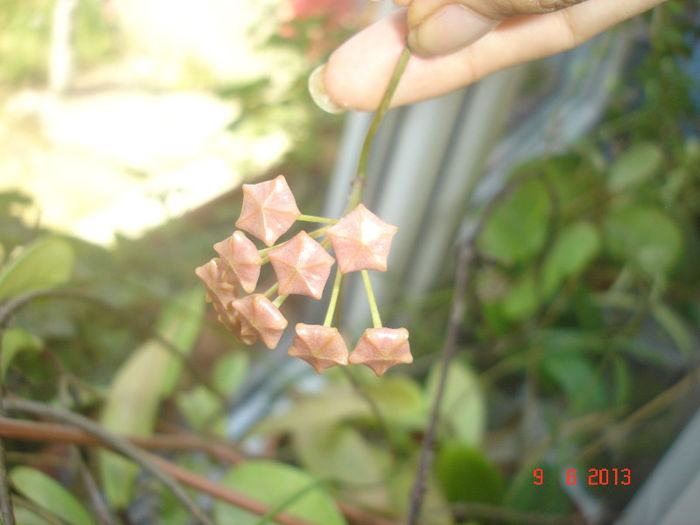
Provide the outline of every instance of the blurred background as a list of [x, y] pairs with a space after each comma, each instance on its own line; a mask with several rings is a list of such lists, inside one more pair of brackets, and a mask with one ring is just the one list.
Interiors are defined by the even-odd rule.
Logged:
[[[392, 9], [390, 3], [353, 0], [0, 0], [0, 302], [60, 284], [55, 294], [42, 294], [14, 316], [1, 337], [6, 391], [88, 415], [111, 431], [133, 435], [170, 434], [213, 440], [255, 459], [233, 463], [203, 452], [167, 453], [169, 461], [317, 524], [399, 522], [405, 514], [437, 374], [452, 299], [458, 242], [472, 242], [474, 251], [457, 356], [451, 367], [421, 524], [553, 523], [692, 524], [700, 512], [700, 396], [700, 5], [673, 0], [570, 52], [498, 73], [455, 94], [389, 112], [371, 151], [366, 205], [398, 228], [386, 274], [372, 277], [385, 324], [409, 328], [415, 362], [378, 379], [353, 366], [350, 379], [333, 368], [319, 378], [306, 363], [285, 356], [293, 334], [287, 333], [276, 351], [245, 346], [219, 325], [192, 270], [214, 256], [212, 245], [230, 235], [241, 208], [241, 184], [285, 174], [303, 214], [340, 216], [371, 114], [330, 116], [315, 107], [307, 93], [307, 75], [350, 35]], [[45, 510], [59, 523], [110, 522], [93, 509], [95, 498], [109, 502], [115, 523], [189, 523], [193, 519], [167, 490], [132, 465], [85, 447], [81, 458], [98, 483], [97, 495], [86, 488], [70, 446], [37, 434], [5, 440], [12, 493], [30, 503], [17, 511], [22, 523], [40, 523]], [[369, 313], [361, 286], [349, 279], [342, 300], [341, 325], [349, 345], [368, 324]], [[255, 524], [260, 519], [200, 491], [193, 493], [218, 523]], [[318, 323], [326, 303], [302, 299], [287, 300], [283, 309], [290, 322]]]

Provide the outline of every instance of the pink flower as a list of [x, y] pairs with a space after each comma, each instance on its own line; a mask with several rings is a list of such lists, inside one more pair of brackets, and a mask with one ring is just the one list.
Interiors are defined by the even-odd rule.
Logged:
[[321, 245], [309, 236], [306, 232], [302, 231], [281, 246], [269, 252], [269, 258], [271, 262], [279, 283], [279, 295], [294, 294], [308, 295], [317, 299], [321, 298], [333, 264], [334, 260]]
[[328, 368], [339, 364], [348, 365], [348, 349], [337, 328], [298, 323], [295, 328], [296, 335], [292, 345], [288, 352], [290, 356], [299, 357], [312, 365], [319, 374]]
[[279, 237], [286, 232], [301, 214], [297, 206], [293, 195], [283, 175], [279, 175], [275, 179], [255, 184], [243, 184], [243, 201], [242, 210], [239, 218], [236, 222], [236, 226], [248, 232], [252, 235], [261, 240], [268, 246], [272, 246]]
[[409, 334], [405, 328], [394, 329], [381, 327], [366, 329], [349, 358], [349, 362], [353, 364], [364, 364], [372, 369], [377, 376], [381, 376], [389, 368], [397, 364], [413, 362], [413, 358], [411, 354], [408, 340]]
[[253, 292], [256, 286], [260, 273], [262, 260], [255, 245], [240, 231], [235, 231], [229, 238], [214, 244], [214, 248], [224, 261], [226, 261], [242, 287], [247, 293]]
[[240, 322], [236, 313], [231, 308], [231, 304], [237, 297], [237, 281], [230, 268], [226, 263], [219, 258], [214, 258], [207, 263], [195, 269], [196, 275], [202, 280], [207, 291], [207, 301], [212, 303], [218, 315], [218, 320], [229, 330], [238, 335], [240, 328]]
[[372, 270], [387, 271], [387, 259], [390, 249], [392, 239], [398, 228], [383, 221], [360, 203], [355, 209], [326, 231], [326, 235], [330, 239], [340, 270], [343, 274], [360, 270]]
[[279, 342], [282, 334], [288, 323], [277, 307], [262, 294], [253, 294], [233, 301], [232, 306], [241, 322], [240, 336], [244, 342], [252, 340], [251, 344], [259, 337], [269, 349], [275, 348]]

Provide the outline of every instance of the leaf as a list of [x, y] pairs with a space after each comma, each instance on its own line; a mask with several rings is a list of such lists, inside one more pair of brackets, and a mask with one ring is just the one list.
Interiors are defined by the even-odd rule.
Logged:
[[96, 525], [90, 514], [74, 496], [55, 480], [42, 472], [33, 468], [22, 466], [12, 468], [9, 477], [16, 489], [28, 499], [60, 518], [73, 525]]
[[535, 278], [532, 271], [528, 271], [520, 276], [513, 284], [504, 298], [503, 297], [502, 306], [503, 315], [510, 321], [521, 321], [531, 316], [536, 310], [538, 306], [540, 298], [538, 291], [535, 285]]
[[2, 334], [2, 352], [1, 373], [4, 378], [10, 363], [17, 354], [25, 350], [27, 351], [38, 352], [41, 346], [41, 342], [37, 337], [30, 334], [20, 327], [14, 327], [5, 330]]
[[353, 498], [359, 500], [365, 505], [380, 507], [388, 505], [388, 495], [384, 486], [383, 469], [388, 463], [388, 458], [384, 452], [374, 447], [356, 430], [345, 426], [335, 425], [330, 427], [297, 431], [293, 437], [294, 449], [303, 466], [315, 475], [344, 484], [356, 484], [351, 487]]
[[[14, 510], [16, 525], [51, 525], [50, 523], [36, 513], [32, 512], [27, 509], [15, 506]], [[0, 525], [2, 525], [2, 520], [0, 520]]]
[[[166, 391], [166, 382], [173, 377], [172, 361], [177, 359], [161, 342], [151, 339], [141, 345], [118, 370], [113, 378], [101, 416], [101, 423], [108, 430], [122, 434], [144, 436], [152, 433], [161, 399]], [[157, 325], [159, 335], [180, 349], [185, 349], [195, 343], [201, 320], [198, 306], [188, 309], [186, 299], [201, 302], [201, 296], [188, 292], [179, 297], [162, 313]], [[125, 508], [130, 503], [132, 487], [140, 470], [136, 465], [111, 452], [101, 450], [98, 454], [102, 484], [108, 499], [115, 508]], [[190, 320], [187, 315], [196, 317], [197, 322]]]
[[592, 410], [601, 409], [606, 406], [606, 391], [599, 375], [589, 360], [583, 356], [574, 352], [552, 353], [543, 356], [541, 362], [541, 368], [551, 379], [555, 381], [566, 394], [573, 412], [579, 414]]
[[673, 340], [676, 345], [685, 358], [689, 358], [692, 352], [693, 344], [693, 336], [683, 320], [679, 315], [666, 305], [657, 301], [652, 307], [651, 310], [654, 317], [657, 321], [666, 331]]
[[[294, 404], [288, 411], [268, 416], [255, 427], [255, 432], [265, 434], [284, 433], [327, 426], [354, 418], [366, 418], [374, 420], [374, 416], [367, 401], [358, 395], [348, 385], [332, 385], [320, 393], [303, 399]], [[384, 377], [381, 381], [363, 386], [365, 394], [374, 400], [387, 423], [406, 427], [417, 428], [423, 425], [426, 409], [424, 396], [416, 382], [406, 376]]]
[[551, 294], [564, 281], [568, 278], [574, 276], [580, 272], [593, 260], [600, 248], [598, 233], [590, 223], [584, 222], [579, 222], [561, 229], [550, 251], [545, 258], [542, 269], [542, 284], [546, 294]]
[[[447, 423], [450, 436], [468, 445], [477, 446], [481, 443], [484, 434], [486, 422], [486, 408], [482, 391], [477, 375], [468, 367], [458, 361], [453, 361], [447, 375], [445, 388], [440, 409], [441, 419]], [[430, 400], [431, 407], [437, 391], [440, 371], [440, 364], [436, 364], [430, 371], [426, 383], [426, 398]]]
[[610, 254], [618, 260], [631, 262], [649, 275], [667, 274], [680, 255], [682, 248], [682, 235], [676, 223], [663, 212], [653, 207], [637, 205], [633, 205], [612, 213], [605, 222], [604, 226], [606, 247]]
[[[221, 482], [226, 486], [251, 498], [275, 507], [289, 501], [297, 495], [306, 490], [300, 497], [283, 508], [285, 512], [319, 525], [347, 525], [345, 520], [326, 491], [321, 486], [307, 490], [311, 485], [319, 482], [315, 478], [302, 470], [285, 464], [269, 461], [248, 461], [231, 468]], [[217, 501], [214, 505], [214, 520], [219, 525], [256, 525], [261, 517], [223, 502]]]
[[653, 177], [658, 173], [662, 165], [663, 159], [663, 153], [660, 147], [653, 143], [649, 142], [642, 142], [631, 147], [621, 154], [611, 168], [608, 179], [608, 185], [611, 190], [617, 192], [639, 185]]
[[513, 263], [521, 263], [527, 261], [536, 255], [545, 241], [550, 210], [550, 202], [549, 197], [542, 183], [536, 180], [530, 180], [523, 183], [509, 196], [500, 202], [487, 221], [478, 241], [480, 249], [488, 256]]
[[233, 395], [245, 378], [248, 372], [250, 360], [246, 354], [241, 352], [227, 354], [218, 359], [214, 366], [212, 377], [212, 384], [218, 391], [226, 395]]
[[504, 493], [504, 482], [502, 474], [496, 466], [478, 449], [460, 442], [451, 442], [444, 445], [438, 453], [436, 463], [436, 472], [446, 498], [450, 503], [467, 502], [477, 502], [497, 505], [502, 501]]
[[[224, 415], [221, 411], [221, 401], [205, 387], [202, 385], [198, 385], [188, 391], [179, 393], [176, 398], [178, 408], [191, 428], [198, 431], [204, 430], [205, 425], [215, 423], [217, 427], [216, 431], [223, 431], [222, 418]], [[222, 417], [216, 418], [217, 414]], [[210, 432], [214, 429], [209, 428]]]
[[0, 271], [0, 301], [13, 298], [19, 295], [42, 289], [58, 286], [67, 282], [71, 275], [74, 262], [74, 253], [70, 244], [65, 240], [58, 238], [42, 238], [27, 246], [16, 256], [9, 261]]
[[[189, 355], [201, 330], [205, 307], [204, 292], [198, 287], [180, 295], [163, 314], [156, 327], [157, 333], [172, 345], [179, 355], [185, 357]], [[170, 395], [178, 382], [183, 364], [182, 359], [170, 359], [163, 385], [163, 392], [164, 396]]]

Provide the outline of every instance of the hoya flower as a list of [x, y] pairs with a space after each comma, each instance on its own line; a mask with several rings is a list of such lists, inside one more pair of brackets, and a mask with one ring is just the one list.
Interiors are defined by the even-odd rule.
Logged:
[[366, 329], [349, 358], [349, 362], [353, 364], [364, 364], [372, 369], [378, 377], [383, 375], [386, 370], [395, 365], [413, 362], [408, 340], [409, 334], [405, 328], [394, 329], [382, 327]]
[[233, 301], [232, 308], [236, 312], [241, 323], [240, 336], [244, 342], [259, 337], [269, 349], [276, 348], [282, 334], [288, 323], [277, 307], [262, 294], [253, 294]]
[[272, 246], [279, 237], [287, 231], [301, 214], [298, 208], [294, 197], [283, 175], [279, 175], [275, 179], [255, 184], [243, 184], [243, 199], [242, 210], [239, 218], [236, 222], [236, 227], [241, 228], [262, 241], [268, 246]]
[[301, 358], [311, 364], [319, 374], [328, 368], [337, 365], [348, 365], [348, 349], [337, 328], [298, 323], [295, 328], [296, 335], [288, 355]]
[[269, 252], [269, 258], [279, 283], [279, 294], [283, 295], [290, 294], [308, 295], [317, 299], [321, 298], [333, 264], [334, 260], [321, 245], [306, 233], [302, 231], [281, 246]]
[[231, 309], [231, 304], [237, 297], [237, 281], [230, 268], [226, 263], [219, 258], [214, 258], [207, 263], [195, 269], [196, 275], [202, 280], [207, 291], [207, 301], [212, 303], [218, 315], [218, 320], [229, 330], [238, 335], [240, 328], [240, 322], [236, 313]]
[[214, 248], [220, 256], [228, 265], [242, 287], [248, 293], [252, 293], [256, 287], [260, 272], [262, 260], [256, 247], [251, 240], [247, 238], [243, 232], [239, 231], [235, 231], [229, 238], [214, 244]]
[[392, 239], [398, 228], [382, 220], [360, 203], [355, 209], [326, 231], [326, 235], [331, 242], [340, 270], [343, 274], [360, 270], [372, 270], [387, 271], [387, 261]]

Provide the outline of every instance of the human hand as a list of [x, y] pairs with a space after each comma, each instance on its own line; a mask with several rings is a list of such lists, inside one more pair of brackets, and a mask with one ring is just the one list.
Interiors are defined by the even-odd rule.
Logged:
[[617, 24], [662, 3], [667, 0], [393, 0], [396, 5], [405, 6], [358, 33], [332, 53], [326, 65], [315, 70], [309, 81], [310, 89], [317, 104], [327, 111], [338, 112], [348, 109], [371, 111], [376, 109], [398, 59], [407, 42], [413, 53], [392, 100], [391, 107], [412, 103], [439, 96], [465, 86], [494, 72], [510, 66], [558, 53], [576, 46]]

